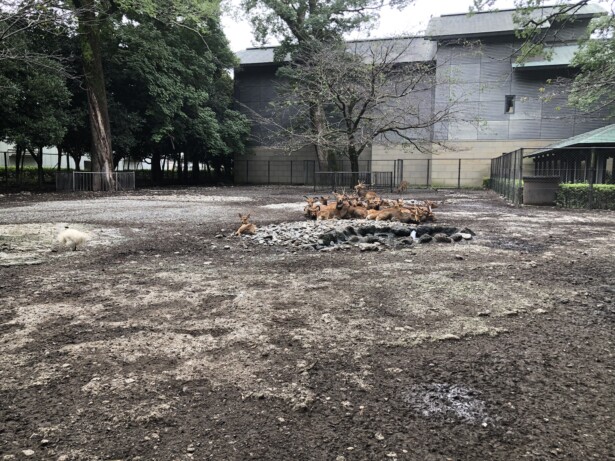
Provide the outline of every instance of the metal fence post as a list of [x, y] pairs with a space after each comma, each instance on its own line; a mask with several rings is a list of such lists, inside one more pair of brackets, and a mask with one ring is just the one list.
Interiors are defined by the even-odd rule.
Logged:
[[521, 187], [517, 188], [518, 202], [520, 206], [523, 202], [523, 186], [524, 188], [523, 179], [523, 164], [524, 152], [524, 148], [520, 149], [519, 169], [519, 173], [520, 183]]
[[8, 159], [7, 161], [8, 152], [5, 151], [4, 154], [4, 161], [5, 173], [5, 177], [7, 189], [8, 189], [9, 178], [8, 165]]
[[431, 159], [427, 159], [427, 164], [426, 183], [426, 187], [428, 187], [428, 189], [431, 185], [431, 164], [432, 160]]
[[461, 187], [461, 157], [458, 161], [458, 182], [457, 189], [460, 189]]
[[588, 191], [588, 208], [591, 209], [593, 208], [594, 189], [594, 185], [596, 166], [596, 153], [595, 149], [591, 149], [591, 156], [589, 172]]

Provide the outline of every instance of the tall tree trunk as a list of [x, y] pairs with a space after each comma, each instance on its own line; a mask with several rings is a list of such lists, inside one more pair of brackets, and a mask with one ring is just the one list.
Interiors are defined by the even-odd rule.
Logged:
[[160, 185], [161, 174], [160, 153], [157, 149], [154, 149], [152, 154], [151, 167], [151, 175], [154, 185]]
[[111, 134], [103, 69], [100, 38], [100, 15], [95, 14], [95, 0], [75, 0], [74, 3], [77, 9], [77, 15], [79, 23], [80, 41], [83, 62], [92, 140], [91, 156], [93, 172], [103, 172], [103, 180], [108, 188], [99, 183], [97, 188], [95, 183], [95, 190], [105, 189], [114, 190], [113, 167], [113, 156], [111, 140]]
[[20, 168], [21, 164], [21, 160], [23, 153], [23, 148], [19, 145], [16, 146], [15, 161], [15, 173], [16, 183], [20, 185], [21, 179], [21, 170]]
[[[324, 109], [322, 103], [320, 101], [311, 106], [309, 113], [312, 131], [319, 139], [321, 134], [325, 128]], [[327, 150], [317, 142], [315, 146], [319, 170], [324, 171], [330, 170], [329, 157]]]
[[353, 145], [348, 148], [348, 158], [350, 162], [352, 174], [352, 184], [358, 184], [359, 161], [359, 154]]
[[43, 147], [39, 147], [38, 150], [37, 160], [38, 172], [38, 182], [39, 190], [43, 188], [44, 177], [43, 164]]
[[193, 161], [192, 166], [192, 183], [194, 184], [198, 184], [200, 179], [200, 166], [198, 161]]
[[62, 165], [61, 167], [62, 159], [62, 147], [60, 146], [56, 146], [58, 154], [57, 170], [60, 171], [62, 170]]
[[37, 180], [39, 189], [42, 189], [43, 183], [43, 148], [41, 147], [36, 148], [36, 153], [33, 149], [28, 148], [29, 153], [35, 161], [37, 165]]
[[183, 161], [183, 166], [181, 183], [185, 185], [188, 181], [188, 172], [189, 168], [188, 167], [188, 152], [184, 152]]

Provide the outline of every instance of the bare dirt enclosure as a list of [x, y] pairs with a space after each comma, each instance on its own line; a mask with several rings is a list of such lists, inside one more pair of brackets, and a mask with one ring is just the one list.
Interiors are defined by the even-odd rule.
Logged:
[[[615, 460], [615, 362], [614, 358], [615, 284], [615, 212], [510, 207], [489, 192], [407, 192], [406, 197], [444, 201], [437, 211], [438, 224], [472, 229], [477, 235], [470, 241], [405, 245], [365, 253], [350, 244], [337, 251], [271, 244], [247, 237], [228, 237], [239, 226], [238, 213], [248, 214], [258, 227], [303, 220], [301, 197], [311, 191], [300, 188], [216, 188], [166, 191], [148, 190], [112, 195], [7, 195], [0, 198], [0, 459], [99, 460], [288, 459], [325, 460], [401, 459], [416, 460]], [[90, 242], [75, 252], [52, 241], [64, 224], [90, 234]]]

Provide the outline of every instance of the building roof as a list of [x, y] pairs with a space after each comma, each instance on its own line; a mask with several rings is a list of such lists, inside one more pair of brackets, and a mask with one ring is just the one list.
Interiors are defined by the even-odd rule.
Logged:
[[[235, 53], [239, 59], [241, 65], [265, 64], [274, 62], [274, 52], [277, 47], [263, 47], [261, 48], [249, 48]], [[285, 60], [289, 59], [288, 55]]]
[[[472, 14], [464, 13], [445, 15], [431, 19], [427, 28], [426, 36], [433, 39], [466, 38], [508, 34], [512, 33], [519, 27], [515, 22], [515, 9], [494, 11], [480, 12]], [[600, 5], [589, 4], [583, 6], [573, 14], [578, 18], [589, 18], [606, 13]], [[535, 9], [531, 14], [533, 19], [538, 20], [545, 18], [554, 12], [554, 6]], [[543, 27], [549, 27], [550, 23], [545, 23]]]
[[551, 67], [568, 67], [579, 48], [579, 45], [567, 45], [563, 46], [552, 47], [546, 48], [546, 53], [550, 55], [548, 60], [543, 56], [541, 56], [530, 58], [526, 61], [521, 63], [513, 63], [511, 67], [518, 69], [535, 69]]
[[532, 157], [560, 149], [580, 147], [588, 148], [589, 147], [608, 147], [615, 144], [615, 123], [601, 128], [563, 140], [545, 147], [539, 151], [527, 156], [528, 157]]
[[[384, 44], [392, 44], [388, 49], [395, 53], [399, 53], [398, 62], [426, 62], [434, 59], [437, 48], [436, 42], [427, 40], [423, 37], [403, 37], [399, 38], [389, 38], [351, 41], [347, 42], [349, 51], [352, 51], [361, 54], [367, 53], [371, 50], [382, 50]], [[276, 47], [264, 47], [260, 48], [249, 48], [236, 53], [242, 66], [249, 65], [257, 65], [270, 64], [274, 62], [274, 54]], [[284, 60], [290, 60], [289, 55]]]

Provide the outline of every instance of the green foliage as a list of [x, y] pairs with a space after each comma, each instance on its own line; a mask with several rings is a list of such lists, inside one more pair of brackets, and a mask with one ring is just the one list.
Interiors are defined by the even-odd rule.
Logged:
[[[589, 201], [589, 185], [585, 183], [579, 184], [561, 184], [556, 195], [556, 204], [561, 207], [572, 208], [587, 208]], [[593, 186], [593, 208], [615, 210], [615, 185], [605, 184], [597, 184]]]
[[[16, 167], [9, 167], [6, 169], [0, 166], [0, 190], [40, 190], [39, 183], [39, 169], [36, 167], [25, 167], [17, 172]], [[48, 189], [55, 187], [55, 173], [58, 171], [54, 168], [42, 168], [42, 180], [45, 188]]]
[[[590, 111], [610, 105], [615, 101], [615, 43], [613, 21], [613, 16], [610, 15], [594, 19], [590, 25], [588, 34], [595, 37], [601, 37], [598, 39], [584, 40], [580, 49], [573, 58], [572, 65], [579, 69], [579, 73], [573, 83], [569, 99], [571, 104], [585, 111]], [[611, 115], [615, 115], [615, 107], [611, 106]]]
[[[108, 101], [115, 165], [122, 158], [145, 160], [152, 157], [204, 162], [219, 172], [232, 163], [232, 154], [243, 152], [249, 131], [248, 119], [232, 108], [233, 82], [227, 70], [236, 66], [236, 60], [220, 27], [218, 0], [161, 0], [100, 2], [92, 0], [76, 0], [70, 4], [59, 0], [40, 3], [46, 8], [44, 26], [38, 27], [35, 1], [21, 12], [23, 23], [29, 25], [21, 32], [10, 36], [10, 43], [2, 32], [11, 19], [0, 14], [0, 87], [3, 95], [0, 110], [0, 140], [16, 143], [21, 150], [56, 145], [76, 160], [92, 153], [89, 108], [86, 90], [94, 90]], [[93, 59], [92, 37], [101, 44], [103, 70], [90, 65], [87, 69], [102, 78], [84, 78], [84, 62]], [[7, 60], [4, 51], [10, 45], [14, 56], [38, 56], [32, 65], [13, 59]], [[85, 20], [87, 28], [80, 26]]]
[[235, 59], [216, 19], [190, 25], [185, 19], [182, 27], [152, 20], [145, 15], [127, 23], [118, 17], [114, 31], [114, 39], [105, 50], [109, 79], [111, 118], [117, 157], [147, 158], [152, 151], [163, 152], [178, 160], [181, 152], [189, 161], [210, 163], [217, 168], [224, 162], [230, 162], [231, 154], [243, 152], [250, 127], [245, 117], [232, 109], [232, 81], [226, 69], [235, 66]]

